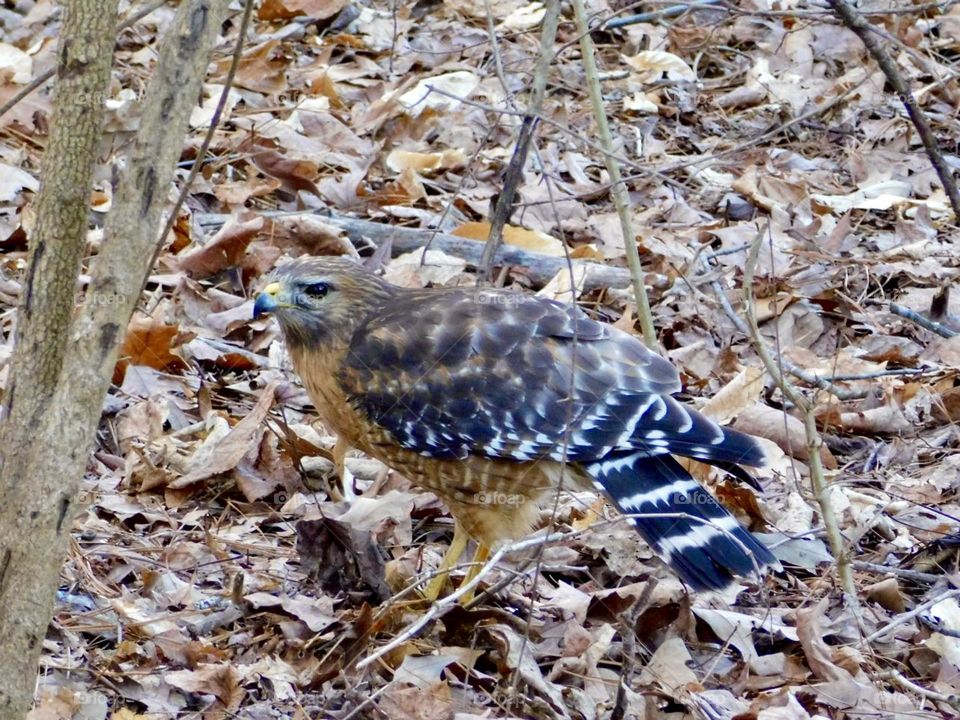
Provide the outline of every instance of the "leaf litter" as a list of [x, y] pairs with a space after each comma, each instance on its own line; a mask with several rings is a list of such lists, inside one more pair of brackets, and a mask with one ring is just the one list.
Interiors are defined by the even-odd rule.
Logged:
[[[352, 482], [340, 488], [333, 461], [335, 437], [318, 423], [270, 320], [251, 320], [252, 296], [278, 262], [303, 254], [358, 254], [352, 243], [322, 216], [282, 214], [309, 208], [417, 229], [439, 229], [482, 243], [520, 121], [499, 111], [523, 106], [544, 6], [519, 0], [349, 4], [340, 0], [271, 0], [262, 4], [209, 154], [127, 332], [91, 461], [53, 623], [46, 639], [34, 718], [226, 717], [555, 718], [935, 718], [960, 714], [960, 611], [957, 604], [958, 346], [891, 312], [891, 301], [948, 324], [960, 307], [947, 293], [960, 264], [948, 203], [903, 109], [854, 36], [820, 8], [790, 10], [764, 3], [719, 6], [595, 33], [607, 110], [631, 194], [633, 217], [663, 349], [680, 370], [688, 400], [719, 420], [762, 437], [771, 462], [757, 474], [764, 494], [732, 486], [707, 468], [691, 467], [742, 520], [774, 546], [786, 569], [762, 585], [689, 596], [628, 527], [589, 493], [562, 494], [540, 519], [563, 537], [537, 552], [508, 554], [480, 583], [493, 591], [469, 610], [453, 605], [372, 665], [359, 665], [424, 614], [409, 587], [435, 569], [450, 539], [452, 520], [436, 497], [361, 454], [346, 454]], [[518, 248], [626, 265], [587, 97], [572, 17], [565, 9], [536, 144], [505, 239]], [[803, 385], [815, 408], [831, 495], [861, 594], [859, 614], [844, 604], [809, 479], [802, 417], [777, 390], [724, 308], [743, 314], [742, 278], [748, 245], [765, 229], [754, 292], [762, 336], [782, 357], [849, 392], [843, 398]], [[52, 98], [46, 85], [0, 118], [0, 295], [4, 383]], [[896, 44], [896, 61], [946, 149], [956, 146], [958, 9], [907, 9], [870, 15]], [[108, 107], [106, 152], [91, 202], [90, 256], [95, 255], [115, 166], [138, 119], [137, 96], [173, 9], [164, 6], [119, 36]], [[1, 11], [0, 102], [51, 64], [58, 17], [43, 0]], [[541, 288], [517, 265], [498, 278], [508, 287], [578, 302], [597, 317], [635, 333], [633, 297], [619, 286], [584, 292], [582, 278], [561, 273]], [[388, 247], [380, 253], [391, 281], [412, 287], [477, 284], [474, 267], [433, 247], [390, 259]], [[182, 158], [193, 161], [219, 97], [229, 61], [214, 62]], [[601, 20], [622, 7], [600, 0], [588, 7]], [[236, 40], [236, 24], [224, 29], [222, 59]]]

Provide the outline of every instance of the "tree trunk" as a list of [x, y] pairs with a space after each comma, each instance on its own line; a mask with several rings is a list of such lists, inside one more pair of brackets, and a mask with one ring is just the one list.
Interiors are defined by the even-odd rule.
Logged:
[[[136, 303], [156, 245], [162, 208], [179, 157], [192, 106], [196, 101], [212, 47], [226, 13], [228, 0], [183, 0], [161, 48], [158, 64], [148, 89], [141, 124], [107, 219], [103, 243], [90, 268], [91, 279], [84, 303], [68, 337], [71, 351], [65, 359], [54, 391], [42, 397], [35, 415], [29, 415], [29, 442], [24, 443], [15, 463], [6, 462], [0, 473], [0, 666], [0, 718], [21, 717], [29, 706], [35, 682], [36, 665], [51, 612], [74, 509], [75, 492], [84, 471], [123, 334]], [[51, 337], [41, 334], [33, 338], [35, 325], [26, 328], [14, 354], [25, 352], [24, 348], [42, 348]], [[19, 359], [16, 394], [34, 383], [29, 358]], [[71, 272], [68, 311], [73, 308], [73, 268]], [[29, 283], [22, 302], [30, 303]], [[62, 276], [45, 281], [67, 282]]]
[[4, 399], [5, 419], [0, 428], [0, 660], [0, 718], [19, 717], [29, 708], [35, 685], [35, 668], [49, 618], [63, 549], [37, 542], [37, 535], [48, 537], [61, 531], [63, 507], [75, 493], [76, 477], [65, 483], [60, 476], [32, 477], [26, 474], [33, 452], [57, 453], [56, 445], [40, 446], [35, 435], [49, 406], [60, 376], [74, 304], [80, 262], [85, 244], [93, 165], [102, 130], [105, 95], [109, 80], [117, 10], [117, 1], [74, 0], [66, 5], [58, 53], [56, 100], [41, 170], [42, 185], [37, 204], [37, 221], [30, 235], [29, 269], [18, 309], [15, 349]]

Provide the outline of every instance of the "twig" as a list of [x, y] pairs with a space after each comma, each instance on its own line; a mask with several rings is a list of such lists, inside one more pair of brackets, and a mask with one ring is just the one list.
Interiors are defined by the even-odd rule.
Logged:
[[852, 381], [874, 379], [884, 377], [896, 377], [901, 376], [906, 377], [933, 374], [938, 374], [944, 372], [943, 368], [934, 367], [932, 368], [902, 368], [885, 370], [855, 374], [838, 374], [827, 376], [823, 376], [823, 379], [836, 382], [841, 381]]
[[513, 100], [513, 96], [505, 73], [499, 44], [499, 40], [496, 29], [495, 14], [491, 6], [491, 0], [484, 0], [484, 7], [486, 19], [487, 32], [490, 43], [491, 51], [495, 72], [506, 100], [515, 111], [517, 109]]
[[925, 688], [913, 682], [894, 669], [890, 669], [879, 673], [874, 676], [881, 680], [891, 680], [905, 689], [913, 692], [927, 699], [947, 704], [956, 710], [960, 710], [960, 699], [955, 695], [948, 695]]
[[631, 686], [637, 658], [636, 643], [636, 624], [640, 616], [647, 610], [654, 590], [658, 583], [657, 578], [650, 578], [647, 582], [641, 595], [633, 605], [620, 615], [620, 620], [622, 628], [621, 633], [623, 649], [622, 654], [624, 665], [621, 669], [620, 678], [615, 704], [610, 716], [610, 720], [623, 720], [626, 714], [627, 708], [626, 690]]
[[498, 193], [493, 212], [490, 219], [490, 229], [478, 267], [478, 273], [489, 282], [493, 259], [502, 242], [503, 230], [513, 211], [513, 203], [523, 172], [537, 123], [533, 114], [527, 114], [522, 121], [514, 151], [503, 178], [502, 190]]
[[960, 333], [941, 323], [928, 318], [910, 309], [896, 303], [890, 303], [890, 311], [894, 314], [907, 319], [922, 327], [939, 335], [945, 338], [951, 338], [956, 336]]
[[[734, 13], [741, 16], [752, 17], [771, 17], [807, 18], [827, 22], [831, 20], [823, 10], [807, 10], [796, 8], [792, 8], [788, 10], [746, 10], [730, 2], [724, 2], [722, 6]], [[865, 17], [872, 16], [885, 17], [893, 15], [915, 15], [934, 10], [945, 11], [956, 5], [960, 0], [939, 0], [915, 5], [906, 4], [899, 7], [892, 7], [876, 10], [867, 10], [861, 11], [861, 15]]]
[[815, 106], [810, 110], [760, 135], [729, 148], [709, 154], [703, 157], [678, 162], [660, 169], [660, 173], [672, 173], [687, 167], [695, 167], [705, 163], [713, 162], [728, 155], [736, 154], [753, 147], [765, 141], [778, 136], [790, 128], [811, 119], [825, 114], [843, 102], [866, 82], [865, 78], [844, 91], [832, 99]]
[[[0, 106], [0, 117], [5, 114], [26, 97], [53, 77], [57, 69], [55, 65], [39, 75], [6, 102]], [[140, 20], [166, 4], [168, 0], [158, 0], [147, 5], [126, 18], [116, 26], [117, 34], [136, 23]]]
[[892, 567], [880, 564], [863, 561], [854, 561], [852, 566], [856, 569], [879, 574], [890, 574], [908, 580], [915, 582], [932, 584], [942, 579], [943, 575], [939, 575], [900, 568]]
[[[657, 180], [666, 185], [684, 190], [686, 186], [660, 171], [648, 167], [621, 154], [610, 151], [598, 143], [580, 133], [573, 131], [569, 126], [545, 116], [540, 116], [539, 121], [567, 137], [574, 143], [599, 153], [605, 157], [612, 157], [621, 164], [637, 171], [638, 175]], [[488, 112], [519, 117], [523, 117], [523, 113], [512, 111], [502, 108], [495, 107], [489, 104], [469, 99], [435, 86], [430, 86], [431, 92], [452, 99], [469, 106], [478, 108]]]
[[[551, 0], [544, 5], [546, 10], [542, 23], [539, 52], [536, 61], [529, 103], [521, 124], [514, 152], [504, 177], [503, 188], [499, 194], [491, 219], [491, 227], [478, 269], [484, 278], [489, 279], [493, 260], [502, 241], [503, 229], [512, 212], [514, 198], [522, 176], [545, 94], [549, 69], [554, 59], [554, 44], [560, 16], [560, 0]], [[492, 40], [495, 47], [495, 34]]]
[[803, 414], [807, 445], [810, 479], [818, 502], [831, 551], [837, 560], [838, 574], [849, 605], [854, 608], [859, 605], [849, 555], [845, 549], [837, 518], [831, 503], [820, 452], [823, 442], [817, 429], [813, 406], [784, 376], [762, 339], [754, 310], [753, 281], [760, 247], [767, 229], [763, 228], [757, 235], [749, 252], [745, 268], [743, 281], [746, 313], [752, 345], [769, 373], [786, 397], [790, 399]]
[[892, 59], [878, 41], [870, 23], [866, 20], [845, 0], [826, 0], [846, 26], [859, 37], [868, 51], [873, 57], [902, 102], [922, 141], [928, 156], [950, 200], [955, 220], [960, 220], [960, 193], [931, 128], [907, 84], [902, 77]]
[[725, 1], [723, 0], [695, 0], [694, 2], [669, 6], [659, 10], [641, 13], [607, 21], [601, 27], [605, 29], [613, 29], [633, 24], [643, 23], [668, 18], [676, 17], [699, 8], [720, 5]]
[[[799, 367], [786, 358], [781, 357], [779, 360], [780, 364], [788, 373], [809, 384], [830, 393], [841, 400], [862, 399], [869, 394], [869, 390], [857, 390], [841, 388], [836, 385], [828, 378], [819, 376]], [[740, 316], [733, 308], [726, 294], [725, 290], [718, 280], [714, 279], [709, 282], [722, 308], [737, 330], [747, 338], [751, 338], [752, 334], [750, 329]], [[709, 268], [704, 258], [704, 267]]]
[[580, 39], [581, 58], [601, 144], [605, 151], [604, 159], [611, 183], [610, 191], [619, 219], [637, 307], [637, 314], [645, 342], [654, 352], [658, 351], [658, 343], [644, 281], [644, 277], [630, 214], [630, 202], [626, 185], [623, 180], [619, 165], [613, 157], [613, 143], [608, 120], [606, 115], [593, 45], [583, 0], [572, 0]]
[[960, 589], [953, 588], [928, 600], [910, 611], [899, 615], [886, 625], [860, 641], [861, 646], [867, 645], [885, 635], [896, 628], [905, 624], [922, 613], [940, 602], [960, 595]]
[[[360, 670], [407, 642], [432, 621], [441, 617], [451, 610], [463, 596], [472, 591], [479, 583], [506, 554], [534, 547], [540, 547], [579, 535], [583, 530], [563, 531], [530, 538], [503, 546], [491, 555], [476, 575], [469, 582], [462, 585], [454, 592], [437, 600], [426, 613], [388, 643], [369, 656], [357, 663], [356, 669]], [[636, 513], [622, 516], [632, 518], [682, 519], [709, 524], [709, 520], [686, 513]], [[742, 541], [729, 531], [722, 532], [752, 558], [755, 572], [760, 576], [761, 569]]]

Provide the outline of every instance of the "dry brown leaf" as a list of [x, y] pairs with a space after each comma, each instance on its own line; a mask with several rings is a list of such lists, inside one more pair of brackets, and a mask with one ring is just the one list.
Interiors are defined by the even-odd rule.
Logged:
[[764, 372], [758, 368], [752, 367], [745, 367], [741, 372], [716, 393], [705, 405], [700, 408], [701, 412], [720, 424], [727, 424], [743, 410], [756, 404], [764, 386]]
[[440, 681], [425, 688], [391, 682], [376, 703], [377, 707], [384, 716], [401, 720], [449, 720], [453, 715], [454, 705], [450, 687], [446, 682]]
[[[545, 233], [505, 224], [503, 231], [503, 242], [510, 245], [534, 252], [552, 256], [564, 256], [564, 250], [561, 241]], [[453, 230], [451, 234], [479, 241], [485, 242], [489, 236], [491, 225], [487, 222], [469, 222], [462, 225]]]
[[[286, 72], [289, 61], [285, 55], [280, 40], [269, 40], [256, 47], [245, 50], [235, 76], [234, 83], [236, 87], [267, 94], [275, 94], [288, 90]], [[229, 56], [217, 63], [217, 71], [222, 78], [233, 61]]]
[[271, 383], [262, 391], [256, 404], [250, 412], [227, 433], [214, 442], [209, 452], [193, 462], [184, 476], [170, 484], [168, 488], [172, 490], [184, 488], [196, 482], [233, 469], [254, 445], [254, 438], [257, 432], [262, 429], [262, 424], [275, 400], [276, 390], [279, 384], [277, 381]]
[[385, 183], [381, 188], [374, 190], [358, 188], [358, 193], [361, 197], [365, 197], [379, 205], [408, 205], [426, 199], [427, 195], [419, 176], [414, 170], [408, 168], [401, 172], [395, 181]]
[[464, 166], [469, 158], [460, 150], [446, 150], [442, 152], [428, 153], [415, 152], [400, 150], [393, 150], [388, 155], [385, 161], [386, 166], [391, 170], [398, 173], [407, 170], [411, 170], [422, 173], [443, 169], [450, 169]]
[[797, 610], [797, 633], [808, 664], [817, 677], [824, 681], [852, 680], [849, 672], [834, 663], [830, 649], [823, 640], [824, 630], [822, 626], [824, 615], [829, 604], [829, 600], [825, 598], [813, 606]]
[[282, 153], [271, 149], [262, 149], [254, 152], [250, 158], [251, 162], [261, 171], [281, 181], [284, 188], [294, 194], [300, 191], [307, 191], [318, 197], [320, 193], [313, 181], [319, 173], [319, 168], [316, 162], [288, 157]]
[[245, 693], [240, 684], [236, 670], [228, 662], [219, 664], [202, 664], [194, 670], [173, 671], [165, 673], [164, 678], [166, 682], [187, 692], [211, 695], [217, 699], [219, 705], [228, 711], [232, 711], [239, 707]]
[[[780, 410], [757, 404], [742, 410], [733, 426], [737, 430], [768, 439], [774, 442], [786, 453], [802, 460], [809, 459], [805, 429], [802, 421]], [[822, 462], [827, 469], [837, 469], [838, 463], [830, 450], [824, 444], [820, 451]]]
[[168, 325], [156, 318], [137, 315], [131, 321], [119, 352], [117, 365], [114, 371], [113, 380], [114, 384], [121, 384], [127, 369], [130, 365], [146, 366], [157, 370], [174, 371], [183, 371], [187, 366], [182, 357], [175, 351], [175, 347], [184, 339], [180, 332], [179, 325]]
[[839, 425], [845, 431], [858, 434], [878, 434], [911, 435], [916, 433], [916, 428], [906, 417], [900, 407], [893, 403], [859, 412], [842, 412], [839, 416]]
[[697, 676], [690, 668], [692, 658], [683, 640], [677, 636], [665, 641], [659, 646], [642, 671], [638, 680], [641, 685], [655, 685], [672, 694], [688, 688], [699, 688], [699, 682]]
[[669, 52], [657, 51], [644, 51], [632, 56], [622, 58], [625, 64], [632, 68], [638, 75], [639, 82], [652, 82], [665, 76], [672, 79], [689, 80], [696, 80], [696, 75], [692, 68], [681, 58]]
[[288, 20], [300, 16], [306, 16], [316, 20], [323, 20], [334, 16], [347, 6], [349, 0], [265, 0], [261, 4], [258, 11], [258, 17], [263, 20], [273, 21], [282, 20]]
[[300, 254], [319, 255], [346, 255], [357, 258], [356, 251], [342, 229], [326, 222], [321, 217], [309, 215], [294, 215], [271, 218], [264, 232], [270, 237], [271, 245], [285, 251], [288, 255], [295, 256]]
[[900, 588], [898, 580], [894, 576], [868, 586], [864, 590], [867, 599], [877, 603], [889, 611], [896, 613], [901, 613], [906, 611], [906, 600]]
[[241, 181], [221, 183], [214, 187], [214, 192], [218, 199], [229, 207], [233, 207], [246, 204], [252, 198], [269, 195], [282, 186], [281, 182], [274, 178], [263, 178], [252, 175]]
[[264, 226], [264, 217], [247, 212], [230, 218], [216, 235], [207, 244], [186, 252], [179, 257], [178, 267], [193, 278], [206, 278], [238, 265], [242, 262], [251, 241], [255, 239]]

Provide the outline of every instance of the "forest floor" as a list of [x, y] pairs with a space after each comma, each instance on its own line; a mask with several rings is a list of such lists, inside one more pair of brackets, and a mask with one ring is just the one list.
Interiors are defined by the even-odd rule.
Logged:
[[[478, 250], [529, 99], [543, 7], [518, 0], [424, 0], [418, 3], [264, 0], [258, 6], [208, 154], [160, 256], [127, 334], [91, 460], [57, 608], [44, 650], [35, 719], [156, 717], [447, 718], [943, 718], [960, 716], [960, 614], [957, 552], [960, 388], [960, 311], [948, 293], [960, 265], [960, 243], [949, 202], [902, 104], [855, 35], [817, 2], [727, 3], [594, 32], [603, 91], [662, 351], [681, 370], [685, 399], [720, 421], [762, 437], [771, 462], [757, 472], [762, 495], [699, 467], [696, 472], [743, 521], [776, 549], [784, 570], [720, 593], [689, 593], [609, 507], [598, 511], [590, 493], [568, 494], [543, 512], [540, 536], [560, 531], [559, 541], [504, 557], [484, 578], [474, 607], [442, 602], [417, 632], [427, 608], [405, 590], [431, 574], [450, 541], [453, 521], [439, 499], [367, 457], [347, 457], [360, 496], [348, 504], [331, 498], [333, 439], [291, 371], [273, 319], [252, 319], [253, 296], [279, 262], [303, 254], [359, 254], [384, 266], [387, 279], [405, 286], [474, 285], [478, 273], [450, 244], [405, 252], [372, 233], [339, 231], [346, 218], [459, 235]], [[543, 107], [506, 241], [531, 254], [496, 273], [498, 285], [578, 303], [594, 316], [640, 336], [636, 309], [571, 8], [564, 6]], [[859, 5], [914, 93], [952, 167], [958, 166], [960, 10], [954, 3], [915, 5], [866, 1]], [[0, 363], [8, 358], [52, 96], [49, 82], [0, 118]], [[88, 256], [95, 255], [116, 172], [138, 123], [138, 106], [174, 8], [162, 7], [118, 34], [105, 137], [91, 210]], [[48, 0], [0, 9], [0, 105], [54, 63], [59, 10]], [[784, 373], [814, 408], [828, 487], [821, 499], [812, 491], [802, 414], [769, 376], [743, 329], [748, 249], [758, 241], [753, 308], [764, 344], [803, 373]], [[243, 12], [238, 6], [224, 30], [184, 147], [178, 184], [186, 179], [224, 87]], [[846, 597], [826, 531], [822, 501], [831, 508], [857, 595]], [[622, 270], [600, 276], [543, 270], [565, 256]], [[586, 7], [594, 25], [624, 14], [622, 5], [595, 0]], [[894, 303], [939, 323], [940, 334], [891, 311]]]

